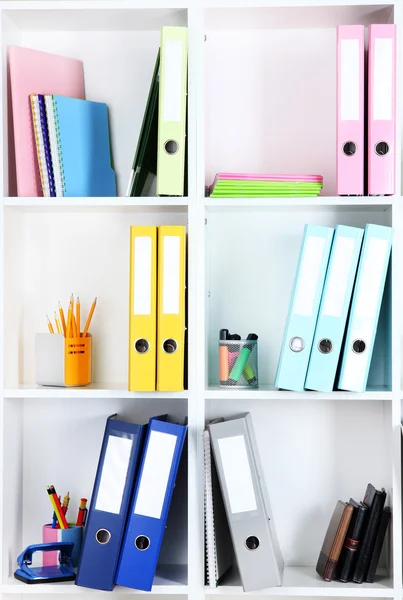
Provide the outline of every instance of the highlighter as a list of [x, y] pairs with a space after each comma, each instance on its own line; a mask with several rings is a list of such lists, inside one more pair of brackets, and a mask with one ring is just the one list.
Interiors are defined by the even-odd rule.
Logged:
[[[239, 354], [240, 347], [239, 344], [230, 344], [229, 347], [229, 369], [232, 369]], [[228, 339], [231, 340], [241, 340], [241, 336], [238, 334], [229, 334]]]
[[[225, 382], [228, 380], [229, 370], [229, 356], [228, 345], [220, 344], [219, 349], [219, 376], [220, 382]], [[227, 340], [229, 335], [229, 330], [225, 329], [221, 329], [219, 333], [219, 337], [220, 341], [223, 340]]]
[[[239, 353], [234, 365], [231, 370], [228, 381], [231, 385], [235, 385], [240, 378], [244, 370], [247, 363], [252, 350], [254, 344], [245, 344]], [[247, 335], [247, 340], [254, 341], [258, 339], [257, 335], [253, 333]]]

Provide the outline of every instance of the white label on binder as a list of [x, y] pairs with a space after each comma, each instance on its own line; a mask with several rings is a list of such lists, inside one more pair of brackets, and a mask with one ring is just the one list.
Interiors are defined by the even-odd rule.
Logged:
[[99, 488], [96, 501], [95, 509], [115, 514], [119, 514], [124, 490], [133, 442], [131, 439], [110, 435], [108, 439], [107, 447], [104, 460]]
[[341, 120], [359, 121], [360, 105], [360, 39], [342, 39], [341, 44], [340, 83], [340, 103], [341, 108], [340, 113]]
[[392, 120], [393, 88], [393, 40], [390, 38], [375, 38], [374, 43], [373, 87], [373, 120]]
[[163, 46], [163, 51], [162, 60], [164, 65], [163, 112], [163, 121], [172, 121], [177, 122], [181, 121], [182, 107], [182, 63], [183, 45], [182, 41], [174, 40], [167, 40]]
[[146, 453], [146, 455], [137, 498], [134, 510], [134, 514], [160, 519], [164, 502], [176, 444], [177, 436], [170, 434], [157, 431], [151, 431]]
[[151, 315], [151, 300], [152, 278], [152, 238], [148, 236], [136, 236], [134, 240], [133, 281], [133, 313], [137, 315]]
[[376, 315], [378, 305], [382, 292], [381, 285], [385, 267], [385, 263], [389, 245], [387, 240], [378, 238], [370, 238], [367, 249], [362, 270], [360, 276], [359, 286], [357, 294], [355, 309], [355, 317], [361, 319], [374, 319]]
[[308, 236], [306, 241], [304, 255], [300, 267], [299, 277], [294, 304], [293, 314], [303, 316], [311, 316], [317, 291], [318, 281], [322, 263], [322, 259], [325, 243], [325, 238], [314, 236]]
[[344, 304], [351, 269], [351, 265], [357, 240], [351, 237], [337, 236], [333, 252], [334, 256], [328, 282], [324, 303], [323, 316], [341, 317]]
[[244, 436], [236, 436], [218, 439], [218, 445], [223, 466], [224, 476], [232, 514], [252, 511], [257, 510], [257, 506], [252, 477]]
[[179, 314], [180, 296], [180, 236], [164, 236], [163, 241], [163, 287], [162, 310], [163, 314]]

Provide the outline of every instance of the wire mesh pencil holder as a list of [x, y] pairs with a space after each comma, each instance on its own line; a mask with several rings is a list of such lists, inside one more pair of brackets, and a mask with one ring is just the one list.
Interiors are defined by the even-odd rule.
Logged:
[[219, 340], [219, 375], [221, 387], [242, 388], [246, 388], [251, 389], [259, 387], [258, 382], [258, 340]]
[[61, 334], [39, 333], [35, 337], [36, 379], [36, 384], [46, 386], [67, 387], [84, 386], [91, 383], [91, 357], [92, 337], [89, 333], [86, 337], [66, 338]]

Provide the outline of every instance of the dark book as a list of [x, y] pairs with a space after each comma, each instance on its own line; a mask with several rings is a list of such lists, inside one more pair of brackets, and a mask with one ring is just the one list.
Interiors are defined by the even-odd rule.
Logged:
[[352, 580], [355, 583], [362, 583], [366, 577], [374, 548], [376, 539], [381, 521], [384, 506], [386, 498], [386, 493], [384, 489], [376, 490], [372, 484], [368, 484], [364, 500], [364, 504], [368, 507], [369, 511], [367, 526], [361, 543], [358, 550]]
[[381, 520], [372, 555], [370, 561], [368, 571], [365, 580], [366, 582], [373, 583], [379, 561], [380, 555], [391, 516], [391, 511], [389, 507], [384, 507], [382, 515]]
[[348, 582], [352, 574], [353, 568], [359, 545], [364, 533], [368, 515], [368, 510], [367, 506], [356, 502], [350, 498], [349, 503], [353, 508], [353, 512], [345, 540], [338, 563], [336, 573], [336, 579], [338, 579], [342, 582]]
[[331, 581], [334, 577], [337, 564], [350, 522], [353, 511], [353, 507], [339, 500], [337, 503], [326, 533], [315, 571], [327, 581]]

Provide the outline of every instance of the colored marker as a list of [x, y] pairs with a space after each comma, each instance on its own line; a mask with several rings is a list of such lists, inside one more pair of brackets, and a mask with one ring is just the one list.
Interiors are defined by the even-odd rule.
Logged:
[[[219, 376], [220, 382], [226, 382], [228, 378], [229, 372], [229, 352], [227, 344], [219, 344]], [[220, 341], [227, 340], [229, 335], [228, 329], [221, 329], [219, 333], [219, 337]]]
[[[245, 344], [242, 348], [240, 352], [230, 373], [228, 381], [230, 384], [235, 385], [240, 378], [245, 368], [254, 345], [255, 344]], [[258, 339], [257, 335], [253, 333], [247, 335], [247, 340], [254, 341]]]

